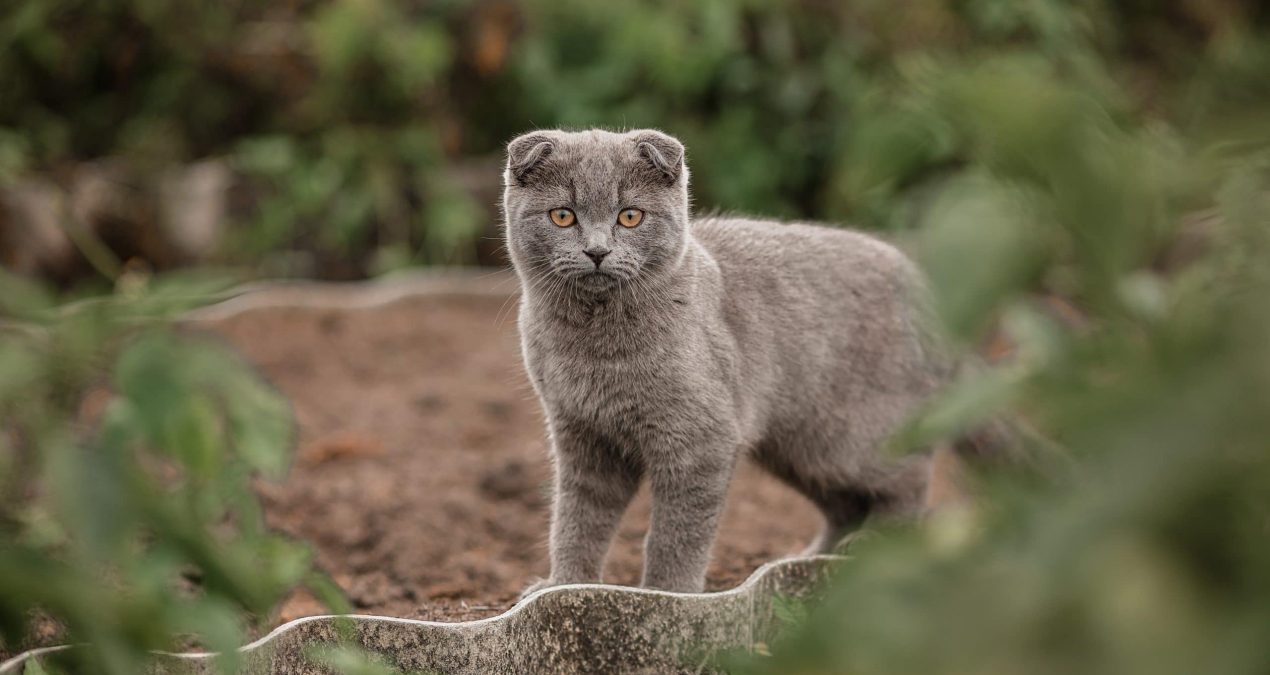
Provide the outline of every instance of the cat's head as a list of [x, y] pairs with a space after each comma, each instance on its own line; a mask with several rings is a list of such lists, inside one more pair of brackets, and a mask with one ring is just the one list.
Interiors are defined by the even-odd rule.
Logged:
[[574, 287], [600, 292], [653, 279], [678, 265], [686, 246], [689, 214], [688, 174], [681, 142], [654, 129], [620, 133], [592, 130], [580, 132], [538, 131], [519, 136], [508, 144], [503, 205], [509, 254], [520, 275], [530, 280], [552, 277], [571, 281]]

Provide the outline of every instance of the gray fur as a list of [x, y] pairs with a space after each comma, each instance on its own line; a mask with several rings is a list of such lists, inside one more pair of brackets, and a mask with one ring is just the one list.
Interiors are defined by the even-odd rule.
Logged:
[[[925, 340], [913, 298], [920, 279], [909, 259], [888, 243], [854, 231], [738, 218], [689, 219], [688, 168], [680, 142], [657, 131], [537, 131], [509, 144], [504, 209], [509, 253], [523, 285], [520, 322], [525, 365], [546, 412], [556, 476], [550, 542], [552, 572], [542, 585], [597, 581], [616, 525], [643, 478], [650, 480], [654, 511], [645, 546], [644, 586], [677, 591], [702, 591], [712, 542], [736, 463], [746, 455], [819, 505], [828, 524], [813, 548], [826, 551], [870, 514], [913, 514], [921, 508], [928, 461], [925, 456], [898, 459], [882, 456], [881, 445], [946, 376]], [[563, 206], [576, 212], [577, 223], [565, 229], [553, 225], [547, 212]], [[646, 212], [638, 228], [617, 225], [619, 211], [630, 206]], [[610, 251], [597, 266], [584, 251]]]

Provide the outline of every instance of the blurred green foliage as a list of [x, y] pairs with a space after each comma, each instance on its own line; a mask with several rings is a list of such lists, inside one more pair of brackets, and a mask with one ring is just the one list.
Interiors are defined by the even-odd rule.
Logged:
[[178, 650], [196, 645], [225, 652], [224, 666], [231, 669], [252, 617], [264, 620], [285, 591], [308, 582], [337, 608], [342, 604], [329, 585], [312, 575], [307, 549], [266, 530], [250, 480], [255, 475], [278, 478], [287, 466], [293, 432], [288, 404], [224, 347], [177, 333], [169, 323], [175, 313], [215, 298], [223, 283], [187, 278], [155, 283], [125, 283], [117, 294], [60, 303], [39, 288], [6, 275], [0, 277], [0, 650], [17, 650], [35, 626], [63, 631], [62, 639], [88, 645], [59, 655], [73, 672], [142, 673], [146, 649]]
[[[195, 0], [23, 0], [0, 10], [0, 181], [97, 157], [122, 155], [138, 166], [157, 167], [209, 157], [225, 157], [251, 181], [236, 203], [238, 225], [220, 255], [231, 263], [259, 261], [286, 250], [314, 251], [320, 264], [367, 273], [409, 263], [471, 261], [494, 215], [492, 198], [463, 179], [473, 158], [498, 158], [506, 139], [531, 127], [660, 127], [683, 138], [689, 148], [697, 205], [788, 217], [809, 217], [885, 229], [906, 229], [946, 174], [995, 150], [970, 145], [969, 126], [949, 117], [945, 76], [978, 56], [1016, 54], [1012, 77], [1026, 81], [1043, 69], [1079, 85], [1092, 107], [1116, 124], [1129, 119], [1169, 119], [1184, 129], [1241, 99], [1265, 93], [1267, 56], [1251, 35], [1268, 21], [1264, 6], [1238, 0], [1220, 3], [1027, 0], [859, 0], [849, 3], [761, 0], [709, 0], [693, 2], [499, 0], [461, 1], [318, 0], [265, 3], [212, 3]], [[1080, 109], [1052, 110], [1030, 88], [964, 92], [966, 96], [996, 93], [1013, 118], [985, 117], [978, 124], [1052, 145], [1060, 128], [1036, 120], [1083, 114]], [[1226, 118], [1224, 124], [1253, 125], [1245, 104], [1242, 119]], [[478, 174], [497, 189], [497, 170]]]

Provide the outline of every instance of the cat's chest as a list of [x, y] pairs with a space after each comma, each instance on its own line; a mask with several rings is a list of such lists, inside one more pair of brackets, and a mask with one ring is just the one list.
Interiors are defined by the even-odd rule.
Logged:
[[665, 358], [652, 353], [617, 357], [597, 357], [560, 345], [550, 345], [528, 351], [527, 358], [530, 373], [544, 398], [551, 403], [565, 404], [576, 409], [635, 402], [655, 396], [657, 391], [672, 385], [676, 377], [675, 370]]
[[[648, 448], [663, 446], [666, 435], [682, 435], [683, 417], [687, 411], [709, 408], [700, 399], [705, 389], [689, 385], [690, 375], [682, 366], [654, 359], [641, 359], [605, 362], [580, 362], [550, 358], [536, 368], [539, 392], [546, 412], [556, 426], [587, 430], [623, 447], [642, 452]], [[692, 418], [701, 419], [705, 416], [698, 412]]]
[[684, 350], [673, 344], [621, 343], [611, 336], [561, 335], [550, 331], [527, 334], [525, 349], [526, 366], [548, 410], [588, 418], [596, 418], [645, 414], [656, 409], [660, 402], [682, 395], [690, 374], [686, 367]]

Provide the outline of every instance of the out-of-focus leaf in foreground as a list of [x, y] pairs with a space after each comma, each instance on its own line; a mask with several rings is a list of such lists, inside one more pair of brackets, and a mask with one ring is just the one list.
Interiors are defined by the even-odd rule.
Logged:
[[57, 304], [50, 293], [3, 276], [5, 316], [0, 322], [0, 607], [0, 632], [5, 650], [18, 649], [36, 621], [56, 627], [64, 642], [85, 643], [84, 647], [48, 656], [74, 672], [141, 673], [149, 649], [180, 650], [196, 645], [225, 653], [220, 664], [232, 669], [250, 621], [266, 617], [285, 591], [309, 578], [311, 566], [305, 549], [265, 530], [250, 482], [253, 475], [280, 476], [287, 466], [293, 438], [288, 403], [223, 346], [176, 331], [170, 323], [175, 313], [213, 297], [205, 292], [220, 286], [186, 282], [140, 284], [113, 294]]

